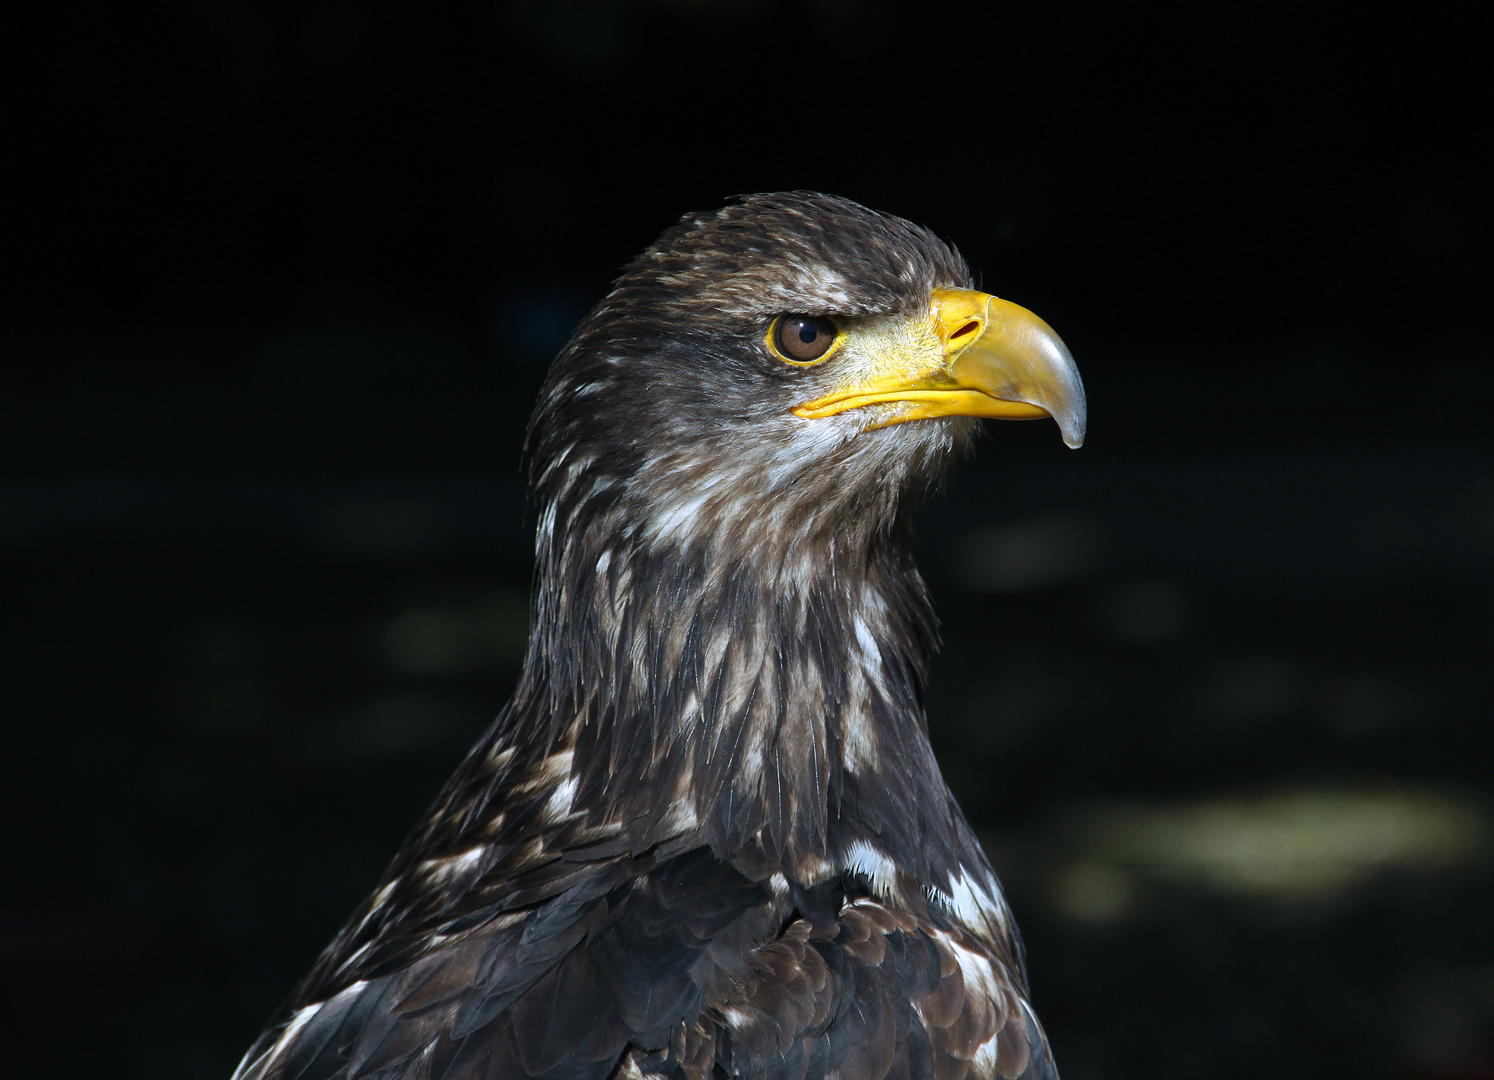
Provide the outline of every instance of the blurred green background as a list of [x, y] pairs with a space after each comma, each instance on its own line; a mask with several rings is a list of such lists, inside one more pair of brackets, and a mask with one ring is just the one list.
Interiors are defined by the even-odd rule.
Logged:
[[1438, 15], [1205, 3], [1096, 11], [1061, 0], [1015, 5], [669, 0], [445, 4], [184, 0], [142, 5], [31, 4], [12, 34], [0, 323], [0, 724], [4, 734], [0, 962], [9, 1065], [19, 1077], [224, 1078], [509, 692], [524, 645], [530, 528], [519, 471], [523, 426], [545, 364], [618, 268], [680, 214], [750, 190], [824, 189], [924, 223], [958, 243], [990, 290], [1037, 310], [1069, 341], [1090, 390], [1091, 439], [1078, 455], [1048, 425], [992, 425], [980, 455], [923, 514], [922, 562], [939, 598], [946, 642], [929, 700], [937, 751], [1009, 890], [1029, 943], [1035, 998], [1066, 1080], [1216, 1076], [1454, 1078], [1494, 1077], [1494, 679], [1494, 389], [1485, 24]]

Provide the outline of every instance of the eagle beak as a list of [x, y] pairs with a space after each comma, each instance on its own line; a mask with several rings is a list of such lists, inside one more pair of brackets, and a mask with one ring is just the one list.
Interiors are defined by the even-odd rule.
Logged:
[[1007, 419], [1032, 419], [1050, 416], [1057, 421], [1065, 443], [1074, 449], [1082, 445], [1086, 427], [1086, 405], [1083, 386], [1071, 355], [1057, 334], [1033, 312], [997, 297], [971, 290], [935, 289], [932, 296], [932, 324], [943, 349], [943, 361], [934, 372], [877, 378], [857, 386], [844, 388], [792, 409], [800, 418], [818, 418], [877, 403], [903, 403], [903, 408], [877, 426], [930, 418], [961, 415]]

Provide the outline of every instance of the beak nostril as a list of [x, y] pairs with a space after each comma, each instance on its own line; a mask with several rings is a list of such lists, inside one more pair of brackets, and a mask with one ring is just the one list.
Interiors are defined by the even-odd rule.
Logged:
[[953, 341], [957, 339], [968, 335], [980, 328], [980, 322], [972, 319], [949, 336], [949, 340]]

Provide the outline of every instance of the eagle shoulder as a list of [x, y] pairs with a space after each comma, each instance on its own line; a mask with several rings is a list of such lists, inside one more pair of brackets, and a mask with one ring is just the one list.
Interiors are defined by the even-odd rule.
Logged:
[[1011, 963], [953, 921], [927, 918], [870, 894], [854, 877], [838, 877], [812, 887], [793, 886], [779, 878], [754, 881], [701, 846], [644, 868], [619, 859], [535, 906], [492, 916], [396, 969], [356, 979], [322, 1001], [303, 1005], [255, 1047], [238, 1074], [240, 1080], [361, 1080], [365, 1078], [604, 1080], [614, 1076], [698, 1079], [719, 1075], [791, 1080], [832, 1076], [865, 1080], [962, 1080], [966, 1077], [1036, 1078], [1053, 1075], [1051, 1056]]

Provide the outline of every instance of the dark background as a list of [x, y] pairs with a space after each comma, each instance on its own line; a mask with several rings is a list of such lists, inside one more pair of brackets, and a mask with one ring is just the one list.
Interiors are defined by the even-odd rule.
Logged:
[[924, 515], [922, 555], [946, 624], [930, 705], [937, 750], [1009, 889], [1029, 942], [1035, 999], [1067, 1079], [1220, 1076], [1484, 1077], [1494, 1075], [1491, 663], [1494, 659], [1494, 378], [1486, 143], [1487, 26], [1402, 7], [1394, 17], [1204, 2], [1096, 12], [1062, 1], [988, 6], [676, 1], [437, 4], [186, 1], [176, 4], [35, 6], [12, 21], [0, 331], [0, 568], [4, 799], [0, 955], [8, 1067], [32, 1076], [224, 1077], [506, 696], [523, 648], [529, 538], [519, 471], [523, 425], [545, 363], [618, 267], [679, 215], [751, 190], [824, 189], [921, 222], [956, 241], [992, 291], [1034, 308], [1065, 335], [1091, 395], [1090, 442], [1071, 455], [1050, 424], [992, 425], [981, 456]]

